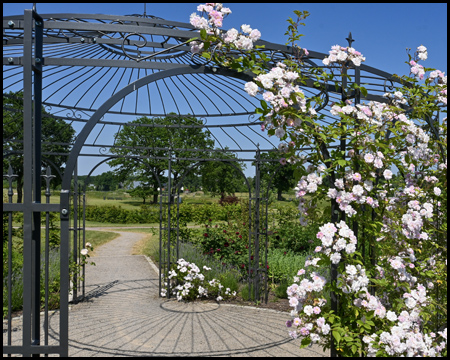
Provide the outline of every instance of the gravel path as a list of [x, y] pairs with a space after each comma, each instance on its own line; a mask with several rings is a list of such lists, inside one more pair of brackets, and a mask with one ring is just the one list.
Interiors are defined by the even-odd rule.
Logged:
[[[107, 356], [268, 356], [313, 357], [330, 356], [317, 347], [299, 350], [299, 340], [289, 339], [285, 325], [286, 314], [275, 311], [207, 302], [183, 303], [158, 297], [158, 275], [145, 256], [131, 255], [131, 248], [146, 235], [109, 229], [120, 234], [117, 238], [95, 249], [95, 255], [91, 258], [97, 265], [86, 267], [86, 301], [71, 306], [69, 314], [69, 355], [78, 357]], [[58, 326], [58, 311], [50, 317], [50, 338], [57, 338]], [[18, 337], [22, 332], [16, 331]]]

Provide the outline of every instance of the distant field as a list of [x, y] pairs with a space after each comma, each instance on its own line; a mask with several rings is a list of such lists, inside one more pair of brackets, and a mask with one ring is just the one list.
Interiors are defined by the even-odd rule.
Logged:
[[[124, 209], [129, 210], [139, 209], [143, 202], [143, 200], [138, 198], [133, 198], [128, 194], [122, 190], [117, 190], [110, 192], [90, 191], [86, 192], [86, 205], [106, 206], [120, 206]], [[182, 201], [190, 204], [197, 203], [201, 204], [206, 203], [217, 203], [221, 197], [206, 195], [201, 191], [181, 195]], [[294, 206], [294, 202], [288, 200], [292, 200], [295, 198], [293, 190], [291, 192], [283, 194], [285, 201], [279, 201], [275, 200], [274, 203], [281, 206]], [[52, 191], [52, 195], [50, 198], [50, 203], [59, 203], [59, 191]], [[248, 200], [248, 193], [234, 193], [238, 198], [244, 200]], [[7, 200], [7, 189], [3, 188], [3, 201]], [[17, 202], [17, 195], [16, 192], [13, 196], [13, 202]], [[42, 192], [42, 200], [43, 204], [47, 200]], [[151, 204], [151, 199], [146, 199], [146, 205]]]

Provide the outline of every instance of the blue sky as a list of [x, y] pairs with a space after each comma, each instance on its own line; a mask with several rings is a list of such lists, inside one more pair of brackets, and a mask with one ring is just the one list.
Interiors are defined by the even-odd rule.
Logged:
[[[397, 3], [364, 3], [360, 4], [324, 3], [280, 3], [262, 3], [257, 6], [253, 3], [223, 3], [233, 11], [224, 21], [224, 28], [239, 27], [244, 23], [260, 30], [264, 40], [279, 43], [286, 43], [285, 33], [287, 25], [286, 18], [295, 16], [292, 10], [307, 10], [311, 14], [306, 20], [306, 26], [301, 28], [304, 36], [300, 42], [300, 46], [313, 50], [326, 53], [335, 44], [346, 45], [346, 38], [351, 30], [354, 40], [354, 47], [366, 57], [366, 64], [393, 73], [403, 73], [409, 69], [404, 63], [407, 59], [405, 51], [407, 47], [414, 49], [420, 45], [427, 46], [429, 58], [424, 64], [430, 67], [438, 68], [442, 71], [447, 71], [447, 3], [421, 3], [415, 4]], [[37, 3], [37, 11], [41, 13], [99, 13], [113, 15], [140, 14], [144, 13], [144, 3]], [[146, 13], [170, 20], [189, 22], [189, 15], [196, 10], [198, 3], [147, 3]], [[15, 15], [23, 13], [24, 9], [32, 7], [32, 3], [3, 3], [3, 15]]]
[[[394, 4], [388, 3], [377, 4], [305, 3], [264, 3], [256, 5], [252, 3], [223, 3], [233, 11], [224, 21], [223, 29], [238, 28], [244, 23], [261, 31], [263, 40], [282, 44], [286, 42], [285, 32], [288, 24], [285, 20], [289, 17], [295, 17], [293, 10], [308, 10], [311, 15], [305, 20], [306, 26], [301, 28], [301, 32], [305, 35], [298, 44], [302, 47], [327, 54], [333, 44], [347, 46], [346, 38], [351, 30], [354, 40], [353, 46], [367, 58], [365, 64], [392, 73], [403, 75], [410, 69], [405, 63], [407, 59], [406, 48], [411, 48], [413, 53], [419, 44], [428, 47], [428, 60], [422, 64], [427, 67], [437, 68], [447, 73], [447, 3]], [[37, 11], [42, 14], [53, 13], [99, 13], [113, 15], [144, 14], [144, 3], [37, 3]], [[190, 14], [195, 11], [198, 3], [147, 3], [146, 13], [170, 20], [188, 22]], [[32, 8], [32, 3], [3, 3], [3, 16], [23, 14], [23, 10]], [[80, 173], [86, 172], [81, 169]]]

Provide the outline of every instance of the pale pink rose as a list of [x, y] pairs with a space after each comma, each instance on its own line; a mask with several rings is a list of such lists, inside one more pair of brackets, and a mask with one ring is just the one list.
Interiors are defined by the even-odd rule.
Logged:
[[374, 156], [371, 154], [369, 153], [364, 155], [364, 159], [366, 162], [367, 163], [372, 163], [374, 160]]

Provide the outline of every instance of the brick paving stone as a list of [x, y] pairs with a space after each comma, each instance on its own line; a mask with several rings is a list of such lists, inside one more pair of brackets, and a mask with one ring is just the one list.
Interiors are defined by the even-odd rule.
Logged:
[[[69, 355], [78, 357], [115, 356], [229, 356], [272, 357], [278, 356], [301, 357], [324, 357], [329, 355], [316, 346], [299, 350], [300, 341], [290, 339], [284, 324], [288, 315], [277, 311], [203, 301], [191, 303], [185, 303], [158, 297], [158, 274], [145, 256], [131, 255], [132, 245], [146, 235], [135, 233], [114, 231], [121, 234], [116, 239], [95, 249], [95, 256], [91, 258], [97, 265], [86, 267], [86, 301], [72, 305], [69, 314]], [[50, 342], [55, 344], [58, 337], [59, 311], [50, 316]], [[13, 343], [18, 344], [21, 340], [20, 321], [16, 320], [15, 325], [19, 330], [14, 332]]]

